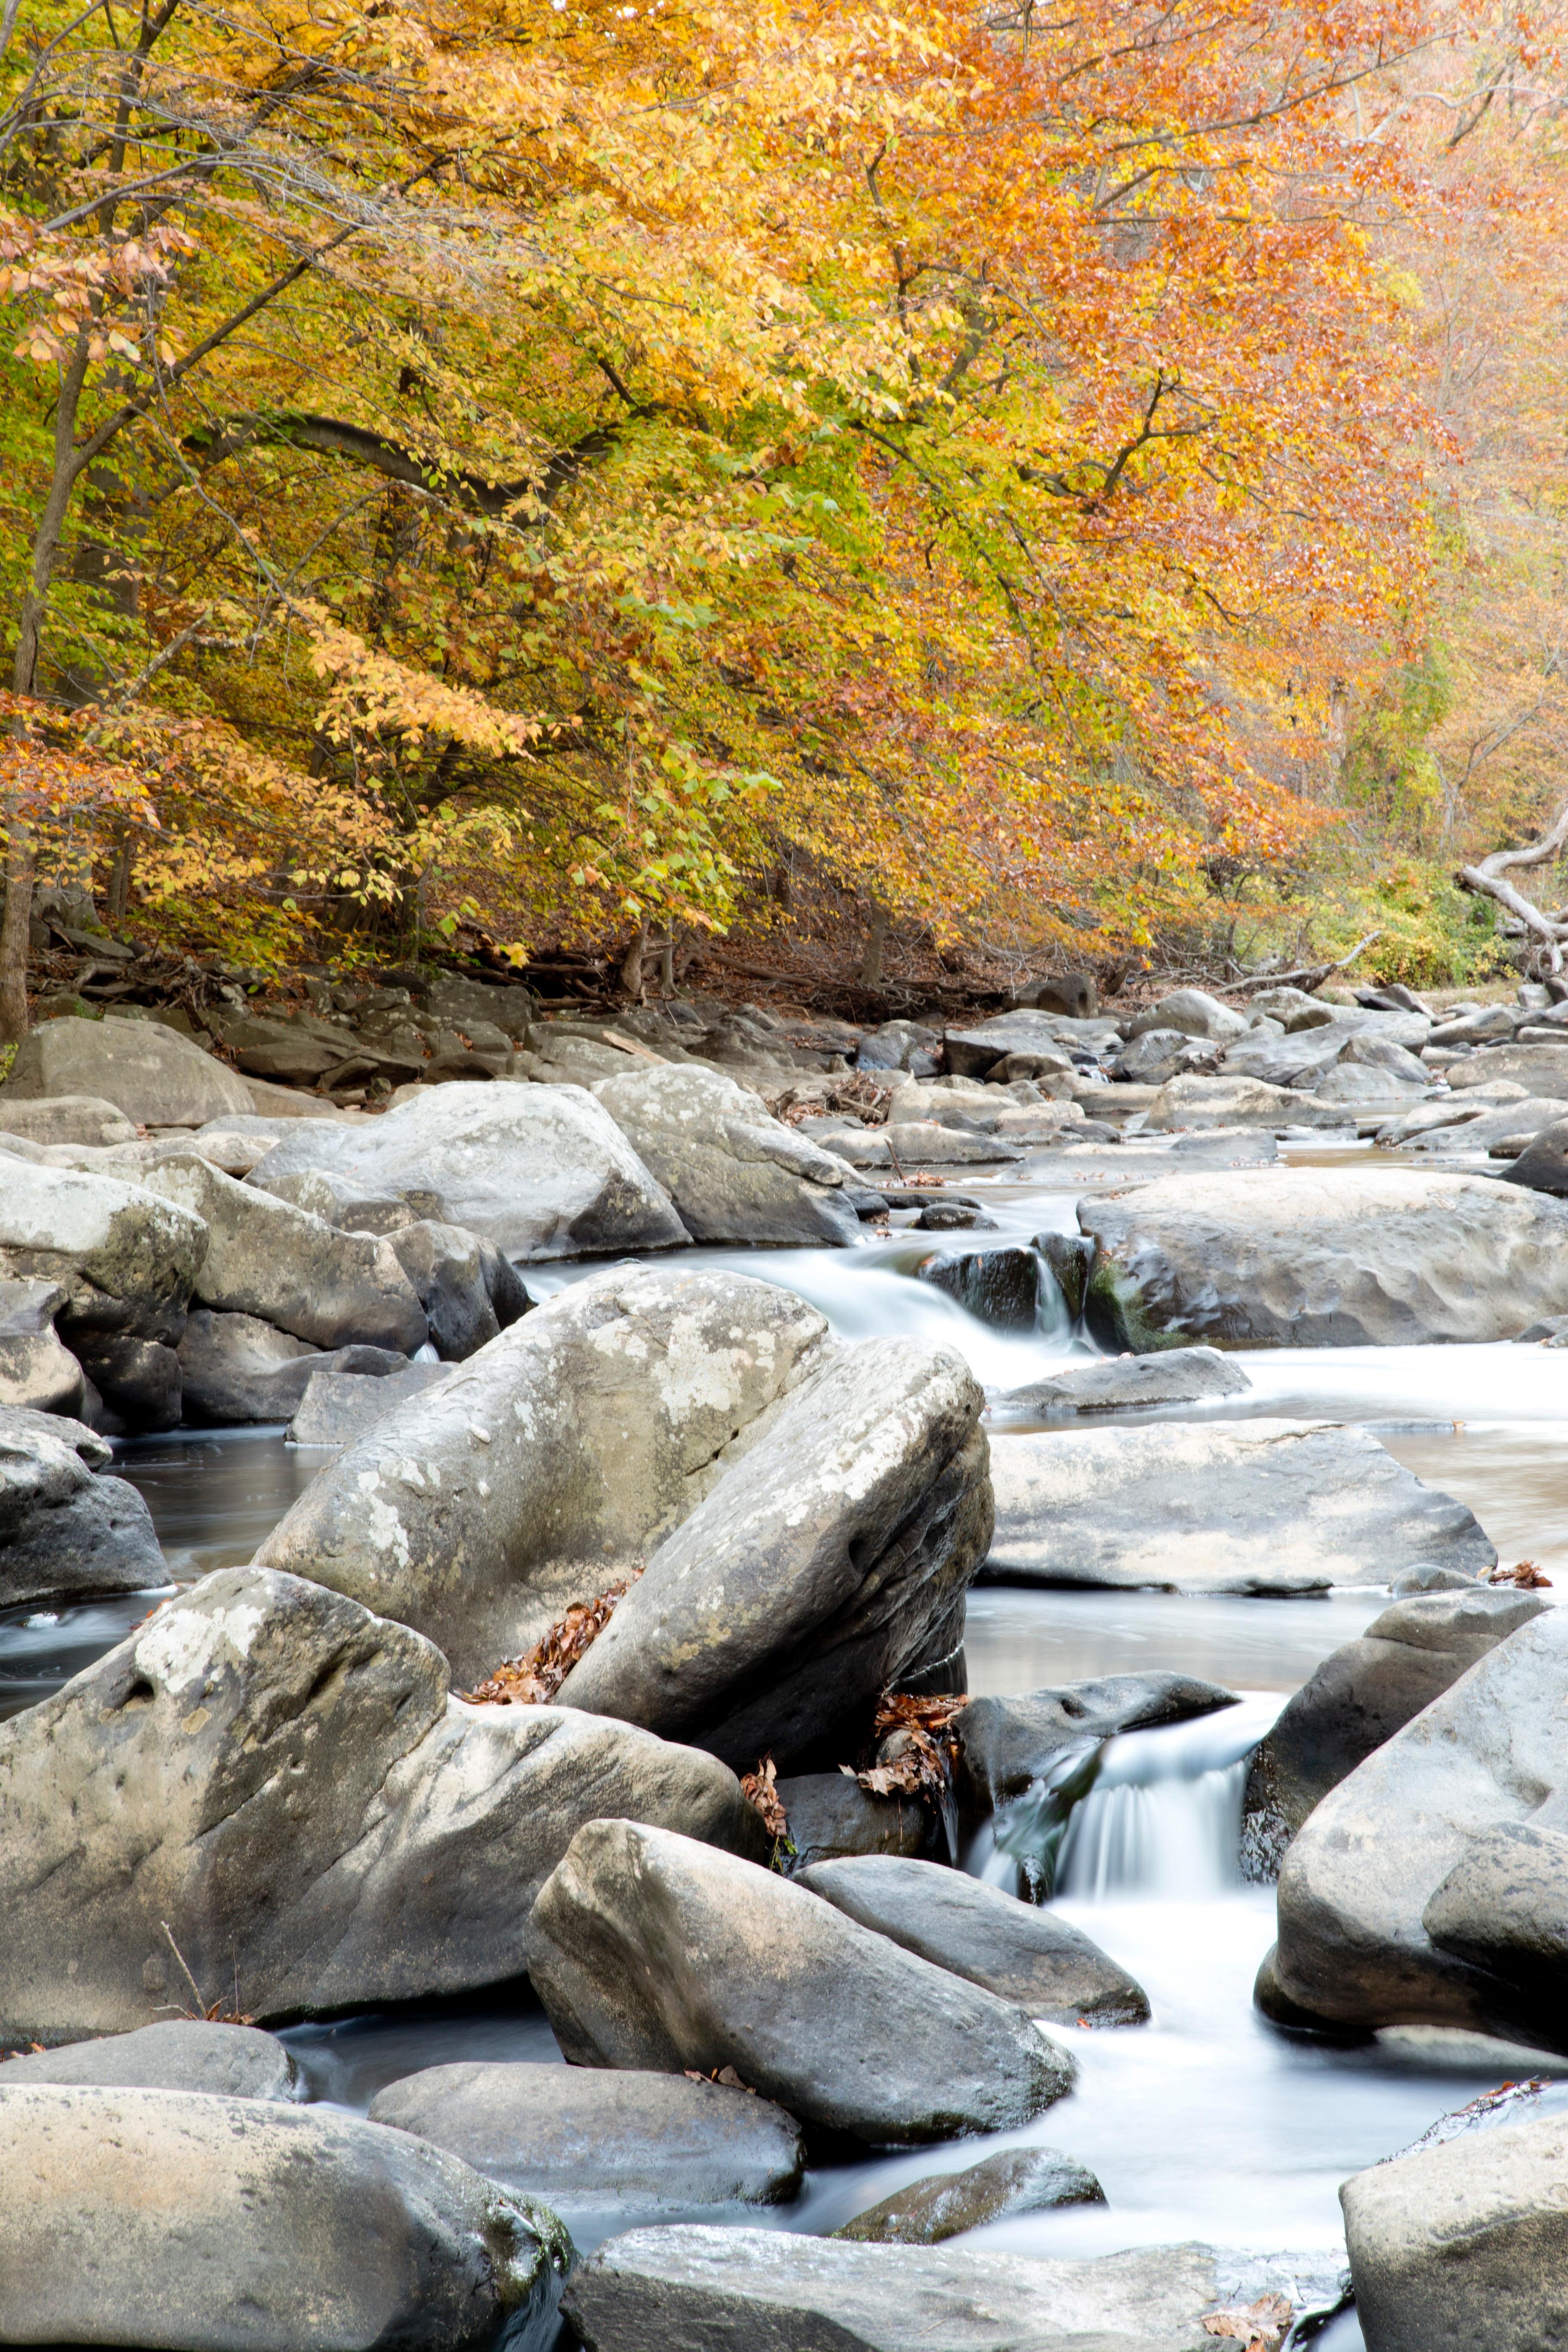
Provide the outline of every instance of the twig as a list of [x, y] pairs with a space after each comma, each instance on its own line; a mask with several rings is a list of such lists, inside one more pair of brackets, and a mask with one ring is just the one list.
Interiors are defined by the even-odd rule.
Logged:
[[1381, 929], [1364, 936], [1349, 953], [1338, 960], [1320, 966], [1306, 967], [1291, 971], [1258, 974], [1231, 984], [1232, 993], [1239, 993], [1260, 988], [1299, 984], [1310, 989], [1318, 986], [1332, 972], [1345, 969], [1383, 934]]
[[168, 1922], [162, 1922], [163, 1931], [193, 1993], [198, 2015], [204, 2018], [207, 2015], [207, 2005], [204, 2000], [200, 1990], [174, 1937]]

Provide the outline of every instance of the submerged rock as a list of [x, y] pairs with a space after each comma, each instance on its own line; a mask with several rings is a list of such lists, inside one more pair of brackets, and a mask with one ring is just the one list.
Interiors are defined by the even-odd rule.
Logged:
[[1568, 1208], [1537, 1193], [1504, 1188], [1484, 1178], [1386, 1170], [1327, 1174], [1300, 1169], [1258, 1176], [1219, 1174], [1163, 1179], [1121, 1199], [1080, 1201], [1079, 1223], [1100, 1245], [1089, 1294], [1120, 1345], [1132, 1349], [1203, 1340], [1231, 1346], [1389, 1345], [1507, 1339], [1546, 1313], [1568, 1311]]
[[375, 1119], [353, 1128], [311, 1121], [285, 1138], [258, 1167], [261, 1181], [319, 1168], [343, 1177], [379, 1195], [425, 1188], [438, 1196], [448, 1220], [491, 1240], [514, 1259], [540, 1260], [682, 1245], [689, 1238], [671, 1202], [601, 1105], [578, 1087], [458, 1080], [422, 1092]]
[[693, 2082], [681, 2075], [531, 2063], [470, 2063], [436, 2066], [388, 2084], [371, 2101], [370, 2120], [406, 2131], [459, 2158], [505, 2186], [569, 2204], [682, 2208], [733, 2202], [773, 2204], [787, 2201], [799, 2191], [805, 2163], [804, 2137], [796, 2121], [774, 2103], [707, 2081]]
[[1086, 1935], [1060, 1917], [957, 1871], [922, 1861], [873, 1856], [822, 1863], [797, 1874], [795, 1881], [874, 1932], [1024, 2009], [1028, 2015], [1058, 2022], [1109, 2026], [1148, 2022], [1151, 2009], [1143, 1989]]
[[251, 1114], [255, 1106], [246, 1080], [189, 1039], [157, 1023], [128, 1020], [110, 1014], [99, 1019], [68, 1017], [41, 1022], [20, 1044], [0, 1094], [0, 1130], [7, 1126], [10, 1106], [47, 1097], [87, 1097], [113, 1106], [131, 1122], [148, 1127], [197, 1127], [229, 1113]]
[[1228, 1424], [1151, 1424], [1130, 1429], [999, 1437], [991, 1454], [997, 1529], [983, 1573], [985, 1581], [1254, 1593], [1307, 1592], [1341, 1585], [1380, 1585], [1418, 1560], [1480, 1571], [1495, 1564], [1496, 1551], [1467, 1507], [1421, 1483], [1363, 1430], [1328, 1423], [1258, 1420]]
[[445, 1651], [459, 1681], [468, 1686], [539, 1639], [572, 1601], [591, 1599], [629, 1574], [700, 1503], [828, 1348], [826, 1319], [799, 1297], [755, 1279], [721, 1271], [631, 1268], [578, 1283], [525, 1318], [434, 1389], [400, 1405], [321, 1473], [259, 1549], [258, 1562], [310, 1577], [426, 1633]]
[[1021, 2126], [1072, 2085], [1074, 2064], [1015, 2007], [895, 1946], [780, 1876], [668, 1832], [603, 1819], [580, 1831], [534, 1906], [530, 1969], [567, 2059], [580, 2064], [710, 2073], [724, 2068], [803, 2119], [877, 2144], [907, 2144]]
[[96, 1595], [142, 1591], [166, 1583], [168, 1574], [146, 1502], [127, 1481], [100, 1474], [113, 1455], [102, 1438], [76, 1420], [15, 1407], [0, 1407], [0, 1609], [79, 1601]]
[[295, 2063], [285, 2042], [250, 2025], [179, 2018], [7, 2060], [0, 2078], [0, 2094], [30, 2083], [185, 2092], [265, 2100], [293, 2100], [302, 2095]]
[[508, 2196], [457, 2159], [410, 2137], [331, 2111], [163, 2091], [0, 2084], [0, 2306], [10, 2340], [228, 2352], [240, 2341], [256, 2352], [362, 2352], [394, 2344], [419, 2352], [487, 2352], [504, 2324], [515, 2352], [544, 2352], [554, 2337], [559, 2291], [571, 2262], [570, 2241], [553, 2215]]
[[262, 1570], [231, 1569], [206, 1577], [56, 1693], [0, 1727], [0, 1913], [8, 1922], [0, 1993], [0, 2041], [52, 2042], [131, 2030], [201, 1992], [264, 2022], [466, 1990], [515, 1976], [528, 1965], [528, 1917], [536, 1892], [584, 1822], [605, 1811], [649, 1819], [765, 1855], [766, 1838], [732, 1775], [710, 1756], [668, 1745], [634, 1727], [547, 1707], [469, 1706], [448, 1695], [447, 1663], [427, 1641], [321, 1587]]
[[893, 1339], [843, 1349], [806, 1376], [764, 1432], [658, 1549], [606, 1627], [562, 1684], [558, 1700], [698, 1742], [741, 1767], [771, 1750], [783, 1764], [878, 1694], [953, 1645], [952, 1624], [990, 1538], [991, 1507], [980, 1390], [957, 1355]]
[[1178, 1402], [1198, 1402], [1246, 1392], [1253, 1385], [1243, 1371], [1215, 1349], [1194, 1347], [1142, 1356], [1127, 1356], [1097, 1362], [1074, 1364], [1066, 1370], [1021, 1388], [1001, 1392], [993, 1402], [1007, 1412], [1074, 1413]]
[[843, 1164], [770, 1114], [760, 1098], [721, 1072], [688, 1066], [639, 1068], [595, 1085], [594, 1093], [672, 1201], [687, 1232], [699, 1242], [844, 1245], [858, 1238], [858, 1216], [843, 1194]]
[[1103, 2189], [1094, 2175], [1069, 2157], [1047, 2147], [1005, 2149], [963, 2170], [931, 2176], [909, 2184], [833, 2232], [834, 2239], [852, 2242], [910, 2245], [933, 2245], [990, 2223], [1070, 2205], [1106, 2202]]

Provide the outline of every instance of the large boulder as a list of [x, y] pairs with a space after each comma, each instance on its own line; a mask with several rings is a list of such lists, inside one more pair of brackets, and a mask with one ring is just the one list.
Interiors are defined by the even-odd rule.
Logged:
[[617, 2071], [543, 2063], [467, 2063], [435, 2066], [386, 2085], [370, 2103], [370, 2119], [416, 2135], [506, 2186], [571, 2206], [682, 2209], [733, 2202], [773, 2204], [791, 2200], [801, 2186], [805, 2158], [803, 2134], [795, 2120], [773, 2102], [713, 2083], [665, 2073]]
[[[1550, 1608], [1507, 1636], [1322, 1798], [1291, 1844], [1279, 1875], [1278, 1948], [1259, 1983], [1260, 1997], [1272, 2012], [1357, 2028], [1426, 2022], [1483, 2030], [1555, 2050], [1568, 2045], [1560, 1997], [1562, 1959], [1542, 1987], [1540, 1951], [1556, 1945], [1568, 1953], [1567, 1873], [1542, 1868], [1542, 1855], [1565, 1843], [1561, 1826], [1568, 1808], [1568, 1721], [1562, 1696], [1568, 1681], [1568, 1612]], [[1478, 1942], [1458, 1922], [1473, 1920], [1474, 1849], [1479, 1848], [1498, 1919], [1508, 1877], [1523, 1889], [1486, 1966], [1470, 1957]], [[1500, 1851], [1500, 1833], [1530, 1832], [1544, 1842], [1531, 1856]], [[1457, 1872], [1443, 1905], [1433, 1903]]]
[[449, 1696], [447, 1663], [430, 1643], [314, 1584], [249, 1569], [207, 1576], [58, 1692], [0, 1727], [0, 1910], [9, 1922], [0, 1993], [0, 2041], [68, 2041], [139, 2027], [170, 2006], [220, 1999], [261, 2022], [479, 1987], [519, 1974], [526, 1966], [533, 1895], [585, 1820], [632, 1814], [765, 1854], [762, 1825], [722, 1764], [628, 1727], [553, 1708], [471, 1707]]
[[1496, 1564], [1497, 1552], [1466, 1506], [1425, 1486], [1363, 1430], [1323, 1423], [1255, 1420], [1229, 1424], [1176, 1423], [998, 1437], [991, 1454], [997, 1525], [984, 1575], [986, 1581], [1256, 1593], [1310, 1592], [1339, 1585], [1386, 1585], [1401, 1570], [1429, 1561], [1478, 1573]]
[[[1010, 1055], [1026, 1053], [1038, 1055], [1056, 1064], [1066, 1058], [1060, 1050], [1064, 1036], [1071, 1034], [1060, 1015], [1038, 1010], [1016, 1009], [961, 1030], [948, 1029], [942, 1038], [947, 1072], [955, 1076], [984, 1077], [1000, 1062]], [[1107, 1022], [1094, 1024], [1096, 1030], [1113, 1044], [1120, 1042], [1116, 1024]]]
[[1156, 2246], [1077, 2263], [955, 2249], [854, 2243], [782, 2232], [689, 2226], [632, 2231], [609, 2242], [574, 2274], [562, 2303], [588, 2352], [1207, 2352], [1214, 2343], [1201, 2318], [1223, 2293], [1218, 2258], [1201, 2245]]
[[919, 1858], [947, 1853], [946, 1831], [934, 1806], [902, 1794], [881, 1796], [864, 1790], [854, 1776], [837, 1770], [780, 1777], [776, 1782], [777, 1797], [785, 1812], [789, 1843], [795, 1849], [796, 1875], [815, 1863], [855, 1855], [889, 1854]]
[[[1503, 1181], [1558, 1198], [1568, 1196], [1568, 1116], [1561, 1116], [1539, 1129], [1522, 1152], [1503, 1174]], [[1459, 1149], [1466, 1148], [1461, 1131]]]
[[1334, 1651], [1293, 1696], [1253, 1756], [1244, 1808], [1248, 1851], [1257, 1866], [1278, 1865], [1286, 1846], [1323, 1797], [1489, 1650], [1550, 1604], [1526, 1591], [1477, 1587], [1470, 1590], [1422, 1592], [1400, 1600], [1372, 1622], [1362, 1637]]
[[77, 1421], [22, 1408], [0, 1407], [0, 1609], [79, 1601], [90, 1596], [146, 1590], [168, 1582], [168, 1574], [146, 1503], [137, 1490], [122, 1479], [99, 1475], [112, 1457], [104, 1439]]
[[1022, 2126], [1072, 2085], [1074, 2063], [1014, 2006], [894, 1945], [784, 1878], [673, 1833], [623, 1822], [595, 1821], [579, 1832], [534, 1905], [530, 1972], [568, 2060], [583, 2064], [711, 2074], [725, 2067], [805, 2121], [880, 2144], [908, 2144]]
[[981, 1696], [969, 1701], [952, 1721], [950, 1735], [955, 1748], [955, 1788], [967, 1814], [981, 1817], [1028, 1790], [1065, 1752], [1131, 1730], [1153, 1728], [1188, 1720], [1238, 1704], [1236, 1694], [1222, 1686], [1169, 1672], [1087, 1680], [1007, 1696]]
[[638, 1159], [605, 1109], [578, 1087], [460, 1080], [428, 1090], [359, 1127], [304, 1123], [259, 1164], [260, 1178], [324, 1168], [381, 1195], [417, 1188], [437, 1193], [449, 1220], [489, 1239], [516, 1260], [541, 1260], [683, 1245], [689, 1238], [667, 1193]]
[[1510, 2123], [1419, 2147], [1351, 2178], [1341, 2189], [1357, 2315], [1368, 2352], [1539, 2352], [1563, 2342], [1568, 2330], [1568, 2121], [1554, 2115]]
[[689, 1065], [644, 1067], [595, 1085], [594, 1093], [672, 1201], [688, 1233], [699, 1243], [847, 1244], [858, 1238], [858, 1215], [843, 1193], [844, 1164], [770, 1115], [762, 1100], [720, 1072]]
[[108, 1147], [135, 1142], [138, 1129], [112, 1102], [84, 1096], [42, 1097], [33, 1099], [14, 1097], [12, 1088], [0, 1088], [0, 1143], [18, 1139], [39, 1146]]
[[1568, 1099], [1568, 1034], [1558, 1043], [1513, 1043], [1489, 1046], [1447, 1066], [1445, 1075], [1451, 1088], [1461, 1093], [1476, 1087], [1486, 1087], [1500, 1081], [1510, 1081], [1522, 1086], [1530, 1097]]
[[428, 1328], [419, 1298], [387, 1240], [338, 1232], [322, 1220], [226, 1175], [195, 1153], [171, 1156], [145, 1172], [143, 1188], [185, 1209], [206, 1223], [210, 1244], [195, 1281], [195, 1296], [208, 1307], [258, 1318], [318, 1347], [332, 1349], [353, 1343], [382, 1347], [406, 1355], [426, 1342]]
[[77, 1414], [84, 1402], [84, 1382], [80, 1364], [63, 1345], [55, 1328], [55, 1318], [66, 1302], [66, 1291], [58, 1283], [36, 1277], [0, 1277], [0, 1405], [26, 1407], [44, 1412]]
[[441, 1646], [466, 1685], [534, 1643], [566, 1607], [625, 1579], [699, 1503], [828, 1347], [826, 1320], [797, 1297], [754, 1279], [718, 1271], [636, 1269], [597, 1276], [556, 1296], [458, 1370], [434, 1392], [404, 1403], [321, 1473], [261, 1547], [258, 1561], [314, 1578], [424, 1632]]
[[795, 1881], [874, 1932], [1038, 2017], [1067, 2024], [1120, 2025], [1148, 2022], [1151, 2007], [1142, 1987], [1088, 1937], [1053, 1913], [939, 1864], [889, 1855], [819, 1863], [795, 1874]]
[[[1568, 1118], [1568, 1100], [1528, 1097], [1495, 1105], [1476, 1106], [1473, 1097], [1458, 1097], [1444, 1107], [1455, 1114], [1449, 1124], [1424, 1126], [1419, 1131], [1402, 1134], [1398, 1139], [1399, 1149], [1425, 1155], [1483, 1155], [1512, 1138], [1526, 1137], [1541, 1139], [1543, 1131]], [[1517, 1177], [1518, 1160], [1506, 1171], [1498, 1171], [1508, 1181], [1529, 1182], [1529, 1177]], [[1555, 1190], [1549, 1185], [1534, 1189]]]
[[198, 1307], [189, 1315], [177, 1351], [181, 1377], [183, 1418], [190, 1425], [207, 1426], [289, 1421], [297, 1411], [315, 1373], [365, 1379], [411, 1370], [424, 1375], [437, 1368], [409, 1365], [402, 1353], [369, 1346], [352, 1346], [328, 1353], [254, 1317]]
[[485, 1253], [489, 1252], [497, 1265], [506, 1265], [491, 1244], [462, 1228], [443, 1221], [413, 1220], [392, 1232], [384, 1245], [392, 1253], [416, 1296], [427, 1322], [429, 1340], [444, 1361], [464, 1361], [499, 1335], [501, 1325], [492, 1302]]
[[1171, 992], [1134, 1015], [1129, 1025], [1129, 1036], [1136, 1038], [1150, 1031], [1173, 1030], [1192, 1037], [1218, 1043], [1228, 1042], [1248, 1032], [1249, 1019], [1204, 990], [1184, 987]]
[[198, 1127], [226, 1113], [252, 1113], [251, 1091], [242, 1077], [189, 1039], [159, 1024], [107, 1016], [100, 1020], [68, 1017], [41, 1023], [21, 1042], [0, 1094], [0, 1130], [8, 1126], [7, 1106], [44, 1097], [90, 1097], [113, 1106], [130, 1120], [145, 1127]]
[[8, 2058], [0, 2085], [5, 2092], [32, 2083], [197, 2093], [267, 2100], [294, 2100], [303, 2095], [294, 2059], [283, 2041], [252, 2026], [195, 2018], [170, 2019], [127, 2032]]
[[991, 1538], [991, 1502], [981, 1391], [956, 1354], [889, 1338], [845, 1349], [806, 1378], [769, 1428], [651, 1557], [644, 1574], [562, 1686], [559, 1700], [697, 1741], [741, 1767], [770, 1750], [785, 1762], [887, 1687], [954, 1646], [965, 1593]]
[[1536, 1192], [1509, 1191], [1483, 1178], [1379, 1169], [1363, 1172], [1308, 1171], [1179, 1177], [1156, 1181], [1122, 1198], [1079, 1202], [1079, 1224], [1099, 1245], [1089, 1296], [1119, 1333], [1118, 1344], [1139, 1351], [1164, 1335], [1168, 1345], [1201, 1340], [1229, 1346], [1386, 1345], [1509, 1339], [1543, 1315], [1568, 1310], [1568, 1207]]
[[542, 2352], [554, 2339], [559, 2293], [571, 2262], [570, 2240], [552, 2214], [518, 2201], [443, 2151], [344, 2114], [206, 2095], [42, 2085], [0, 2089], [0, 2311], [7, 2340], [219, 2352], [310, 2352], [326, 2344], [348, 2352], [396, 2345], [409, 2352], [487, 2352], [505, 2326], [513, 2352]]

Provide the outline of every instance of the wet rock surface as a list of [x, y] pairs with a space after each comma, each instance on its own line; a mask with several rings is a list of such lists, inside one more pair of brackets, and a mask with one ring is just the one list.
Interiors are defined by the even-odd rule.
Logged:
[[1131, 1730], [1153, 1728], [1191, 1719], [1237, 1705], [1237, 1695], [1223, 1686], [1176, 1674], [1154, 1673], [1086, 1680], [1006, 1697], [984, 1696], [972, 1699], [954, 1719], [951, 1734], [956, 1749], [955, 1781], [961, 1803], [971, 1815], [981, 1816], [1026, 1791], [1064, 1751]]
[[1192, 1402], [1247, 1392], [1252, 1384], [1244, 1371], [1215, 1349], [1194, 1347], [1079, 1365], [1026, 1386], [1000, 1392], [993, 1402], [1008, 1413], [1035, 1412], [1051, 1416], [1178, 1402]]
[[201, 1308], [190, 1313], [177, 1350], [183, 1418], [190, 1425], [227, 1425], [287, 1421], [294, 1414], [311, 1380], [319, 1371], [338, 1377], [393, 1372], [407, 1366], [403, 1353], [364, 1345], [326, 1351], [250, 1315]]

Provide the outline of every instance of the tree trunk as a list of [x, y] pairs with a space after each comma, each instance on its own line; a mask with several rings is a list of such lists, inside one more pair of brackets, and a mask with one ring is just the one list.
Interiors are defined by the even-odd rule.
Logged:
[[674, 937], [672, 929], [666, 933], [659, 949], [658, 981], [660, 995], [667, 999], [673, 997], [675, 992]]
[[127, 921], [133, 849], [133, 836], [128, 827], [120, 843], [111, 871], [107, 899], [107, 919], [110, 932], [118, 932]]
[[868, 987], [879, 987], [882, 980], [883, 953], [888, 928], [888, 914], [882, 907], [873, 901], [867, 932], [859, 977], [861, 984]]
[[626, 954], [619, 973], [619, 984], [623, 992], [638, 1003], [642, 1002], [644, 958], [647, 944], [649, 925], [645, 921], [640, 927]]

